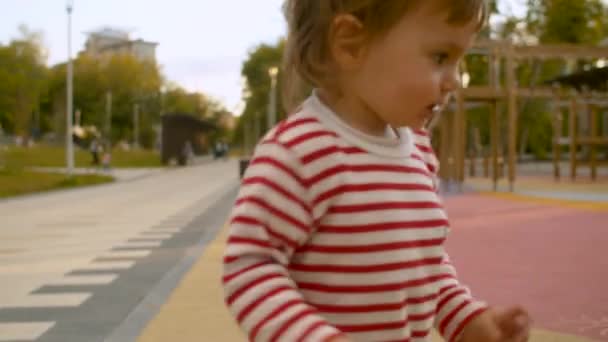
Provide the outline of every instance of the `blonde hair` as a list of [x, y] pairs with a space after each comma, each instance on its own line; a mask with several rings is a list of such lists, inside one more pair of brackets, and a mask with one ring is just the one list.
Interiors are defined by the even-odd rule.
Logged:
[[[288, 33], [283, 60], [283, 69], [286, 76], [283, 85], [283, 91], [284, 103], [288, 112], [294, 109], [310, 87], [317, 87], [323, 85], [323, 77], [328, 73], [328, 52], [327, 41], [333, 20], [337, 14], [350, 14], [359, 19], [371, 37], [378, 36], [386, 32], [396, 24], [409, 9], [425, 0], [285, 0], [283, 8], [288, 25]], [[477, 19], [480, 30], [487, 18], [487, 8], [484, 0], [443, 0], [441, 5], [449, 10], [448, 21], [453, 24], [464, 24]]]

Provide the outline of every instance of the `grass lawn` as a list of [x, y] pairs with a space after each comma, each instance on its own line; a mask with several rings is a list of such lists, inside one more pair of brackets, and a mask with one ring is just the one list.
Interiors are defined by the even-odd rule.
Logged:
[[[37, 146], [30, 148], [10, 146], [5, 150], [0, 150], [0, 165], [4, 164], [11, 169], [33, 167], [65, 167], [66, 163], [65, 152], [63, 147], [47, 146]], [[143, 150], [123, 151], [119, 149], [112, 150], [112, 159], [111, 166], [115, 168], [138, 167], [161, 167], [160, 158], [157, 151]], [[86, 167], [91, 165], [91, 156], [89, 152], [81, 149], [75, 148], [75, 161], [76, 167]]]
[[[66, 163], [64, 148], [59, 146], [36, 146], [31, 148], [11, 146], [0, 150], [0, 198], [57, 189], [77, 187], [111, 182], [114, 180], [111, 176], [92, 174], [68, 176], [58, 173], [48, 173], [28, 171], [29, 167], [65, 167]], [[124, 151], [117, 149], [112, 152], [112, 159], [111, 166], [115, 168], [162, 167], [158, 153], [154, 151], [144, 150]], [[91, 165], [91, 156], [88, 151], [75, 148], [75, 167], [87, 167]]]
[[15, 196], [30, 193], [46, 191], [56, 189], [61, 189], [112, 182], [113, 178], [109, 176], [92, 174], [88, 175], [79, 175], [71, 177], [62, 174], [54, 173], [44, 173], [25, 171], [21, 169], [0, 169], [0, 198]]

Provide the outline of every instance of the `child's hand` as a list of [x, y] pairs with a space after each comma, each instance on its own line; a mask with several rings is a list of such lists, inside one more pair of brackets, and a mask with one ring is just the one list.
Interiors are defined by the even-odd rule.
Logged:
[[528, 313], [522, 307], [514, 307], [504, 310], [490, 309], [475, 319], [466, 326], [461, 337], [458, 342], [476, 342], [480, 341], [487, 342], [523, 342], [528, 341], [531, 327], [531, 319]]
[[509, 341], [522, 342], [528, 341], [532, 324], [532, 320], [527, 311], [520, 307], [513, 307], [506, 310], [499, 311], [495, 317], [495, 320], [501, 330], [503, 338]]

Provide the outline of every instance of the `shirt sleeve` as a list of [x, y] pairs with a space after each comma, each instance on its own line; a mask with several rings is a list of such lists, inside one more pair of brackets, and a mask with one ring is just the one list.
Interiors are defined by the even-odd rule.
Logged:
[[436, 309], [435, 327], [446, 341], [456, 341], [464, 329], [467, 324], [488, 308], [486, 304], [473, 298], [468, 288], [458, 281], [455, 269], [450, 261], [449, 256], [445, 253], [441, 264], [442, 274], [448, 274], [452, 277], [443, 280], [440, 286], [440, 292]]
[[[447, 253], [444, 253], [443, 259], [441, 265], [441, 273], [451, 276], [441, 282], [439, 295], [436, 310], [435, 327], [446, 341], [456, 341], [468, 323], [488, 308], [486, 304], [473, 298], [468, 288], [459, 282], [457, 278], [457, 273]], [[414, 132], [415, 144], [434, 179], [437, 185], [439, 184], [438, 170], [440, 166], [438, 160], [432, 147], [430, 133], [425, 130], [418, 130]]]
[[229, 235], [224, 257], [223, 282], [225, 301], [240, 327], [245, 331], [250, 341], [325, 341], [342, 334], [339, 330], [332, 326], [318, 314], [316, 309], [307, 303], [288, 274], [287, 267], [294, 252], [306, 242], [313, 226], [313, 222], [306, 184], [300, 173], [301, 167], [300, 162], [291, 151], [277, 141], [268, 141], [258, 146], [245, 174], [229, 223]]

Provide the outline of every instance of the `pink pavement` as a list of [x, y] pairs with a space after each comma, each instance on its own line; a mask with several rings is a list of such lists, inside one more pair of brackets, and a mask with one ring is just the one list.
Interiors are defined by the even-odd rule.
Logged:
[[448, 197], [445, 202], [452, 224], [452, 232], [448, 240], [448, 251], [459, 272], [460, 279], [467, 284], [478, 298], [498, 306], [520, 304], [529, 310], [535, 321], [535, 328], [544, 329], [608, 341], [608, 238], [608, 211], [579, 209], [553, 204], [534, 203], [504, 199], [489, 195], [470, 194], [461, 196]]

